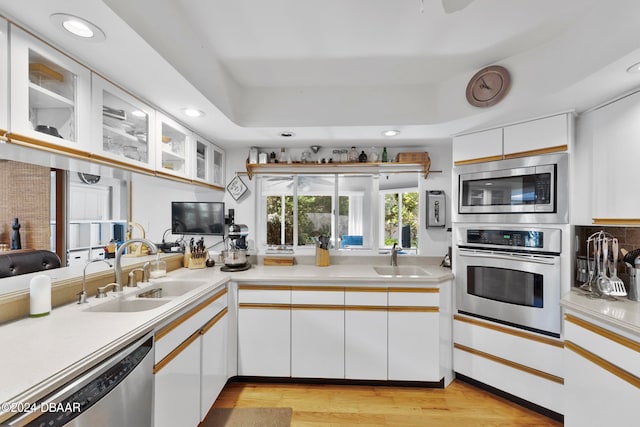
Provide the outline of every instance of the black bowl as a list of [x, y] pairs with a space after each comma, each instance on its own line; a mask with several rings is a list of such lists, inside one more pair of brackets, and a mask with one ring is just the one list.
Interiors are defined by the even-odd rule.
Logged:
[[36, 131], [48, 134], [56, 137], [60, 137], [61, 139], [61, 135], [58, 132], [57, 128], [51, 126], [45, 125], [37, 125], [35, 128]]

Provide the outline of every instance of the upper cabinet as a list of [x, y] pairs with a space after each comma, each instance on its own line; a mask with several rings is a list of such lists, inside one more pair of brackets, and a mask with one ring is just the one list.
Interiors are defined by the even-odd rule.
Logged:
[[96, 157], [123, 162], [151, 170], [155, 168], [155, 153], [152, 142], [155, 138], [155, 111], [137, 99], [93, 73], [92, 78], [92, 122], [91, 126], [92, 134], [90, 150]]
[[70, 58], [31, 36], [15, 26], [11, 26], [10, 49], [10, 73], [11, 87], [10, 124], [12, 137], [16, 139], [23, 137], [34, 140], [35, 144], [60, 146], [63, 151], [86, 150], [90, 135], [89, 117], [90, 113], [90, 71]]
[[192, 133], [186, 128], [170, 118], [158, 112], [156, 115], [156, 169], [157, 171], [185, 178], [190, 178], [190, 162], [192, 137]]
[[220, 186], [224, 185], [223, 179], [224, 173], [223, 167], [224, 163], [224, 152], [215, 145], [199, 136], [194, 134], [193, 139], [192, 151], [194, 155], [193, 159], [191, 163], [192, 167], [192, 178], [196, 181]]
[[522, 157], [568, 150], [573, 136], [573, 123], [572, 114], [568, 113], [556, 115], [493, 129], [453, 137], [453, 160], [455, 165], [459, 165]]
[[7, 39], [8, 25], [5, 19], [0, 18], [0, 100], [6, 100], [0, 102], [0, 133], [8, 130], [8, 109], [9, 103], [5, 101], [8, 99], [8, 37]]

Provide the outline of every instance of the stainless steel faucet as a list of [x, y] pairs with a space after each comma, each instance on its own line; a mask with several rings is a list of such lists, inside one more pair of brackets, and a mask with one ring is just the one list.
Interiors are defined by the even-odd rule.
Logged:
[[94, 258], [96, 259], [91, 259], [86, 262], [83, 271], [82, 287], [82, 291], [78, 295], [78, 304], [82, 304], [87, 303], [86, 282], [86, 270], [89, 264], [96, 262], [105, 262], [109, 267], [113, 267], [109, 262], [104, 259], [98, 258]]
[[153, 253], [157, 253], [158, 249], [156, 245], [152, 242], [144, 238], [133, 238], [123, 243], [118, 249], [116, 253], [114, 266], [115, 276], [116, 283], [121, 286], [125, 285], [123, 276], [122, 271], [121, 262], [121, 258], [125, 250], [130, 244], [134, 243], [138, 243], [145, 244], [151, 249]]
[[394, 243], [391, 253], [391, 266], [397, 266], [397, 255], [399, 250], [401, 250], [401, 246], [400, 248], [397, 243]]

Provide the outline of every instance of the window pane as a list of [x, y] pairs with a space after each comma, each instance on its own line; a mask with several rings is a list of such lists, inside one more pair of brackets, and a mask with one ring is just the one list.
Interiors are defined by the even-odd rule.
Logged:
[[384, 234], [383, 238], [384, 246], [391, 246], [395, 243], [399, 243], [398, 236], [398, 223], [399, 217], [398, 213], [399, 207], [399, 193], [384, 194], [385, 217], [384, 220]]
[[305, 176], [298, 176], [298, 245], [302, 246], [309, 245], [315, 245], [314, 237], [321, 236], [332, 236], [333, 224], [333, 199], [335, 192], [335, 177], [322, 175], [316, 176]]
[[340, 175], [338, 178], [338, 228], [339, 247], [342, 249], [360, 249], [372, 247], [372, 233], [373, 195], [377, 193], [377, 189], [378, 181], [370, 175], [356, 176], [350, 175]]
[[402, 194], [402, 233], [401, 246], [404, 248], [417, 248], [417, 239], [419, 214], [418, 209], [419, 205], [418, 198], [418, 192], [407, 192]]
[[[267, 245], [293, 245], [293, 196], [267, 196]], [[283, 213], [283, 204], [284, 206], [284, 216]]]

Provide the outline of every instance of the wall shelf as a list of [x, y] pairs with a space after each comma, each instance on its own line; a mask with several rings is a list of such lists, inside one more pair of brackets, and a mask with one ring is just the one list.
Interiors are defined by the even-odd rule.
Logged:
[[247, 177], [251, 180], [254, 175], [265, 174], [350, 174], [375, 173], [412, 173], [421, 172], [426, 180], [430, 172], [442, 172], [430, 170], [431, 163], [429, 157], [424, 163], [389, 162], [342, 163], [297, 163], [285, 164], [281, 163], [253, 164], [246, 162]]

